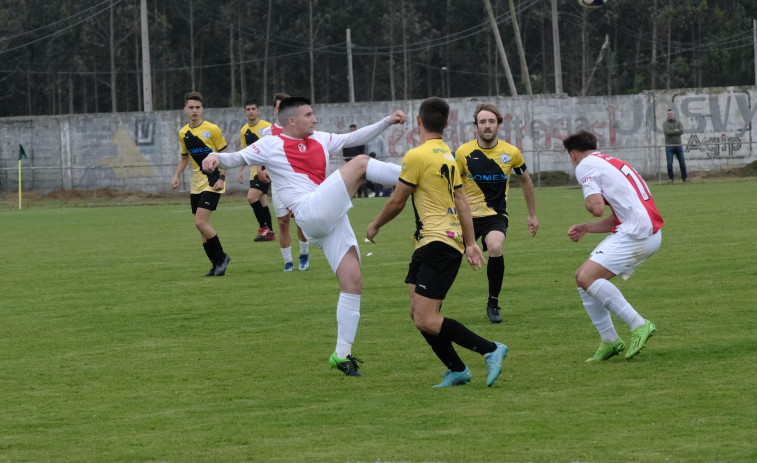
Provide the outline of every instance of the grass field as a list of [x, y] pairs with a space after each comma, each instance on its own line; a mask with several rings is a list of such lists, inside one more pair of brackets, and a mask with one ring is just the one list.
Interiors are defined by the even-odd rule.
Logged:
[[[577, 294], [572, 274], [602, 236], [588, 236], [576, 245], [566, 237], [569, 225], [590, 219], [577, 186], [537, 189], [538, 237], [527, 237], [522, 192], [511, 190], [511, 225], [506, 245], [506, 267], [502, 325], [490, 325], [485, 315], [486, 273], [463, 268], [442, 310], [486, 337], [510, 345], [502, 376], [491, 388], [485, 387], [486, 370], [481, 356], [459, 350], [474, 374], [468, 386], [433, 390], [444, 368], [409, 321], [407, 291], [403, 281], [412, 248], [413, 222], [410, 207], [379, 233], [377, 244], [362, 243], [366, 226], [384, 204], [384, 199], [357, 199], [350, 218], [361, 245], [365, 286], [360, 327], [353, 354], [365, 360], [363, 379], [348, 378], [328, 368], [327, 359], [335, 347], [337, 283], [321, 252], [313, 248], [310, 271], [284, 274], [277, 243], [252, 243], [253, 215], [243, 198], [224, 198], [212, 222], [232, 260], [225, 278], [199, 278], [209, 269], [187, 203], [131, 207], [2, 209], [0, 213], [2, 292], [0, 315], [0, 462], [154, 462], [525, 462], [729, 462], [757, 460], [757, 341], [755, 334], [757, 284], [757, 182], [753, 178], [679, 185], [650, 185], [665, 222], [662, 248], [627, 281], [615, 282], [641, 314], [657, 323], [659, 331], [637, 358], [629, 362], [617, 357], [596, 366], [583, 363], [600, 342]], [[631, 340], [626, 326], [616, 321], [620, 335]]]

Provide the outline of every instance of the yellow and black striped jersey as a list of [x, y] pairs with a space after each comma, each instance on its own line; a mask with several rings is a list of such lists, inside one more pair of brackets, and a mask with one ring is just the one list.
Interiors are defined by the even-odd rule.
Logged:
[[399, 180], [407, 185], [415, 188], [412, 199], [416, 222], [416, 231], [414, 237], [414, 242], [416, 249], [433, 241], [441, 241], [457, 249], [462, 253], [464, 249], [462, 230], [458, 217], [455, 201], [455, 189], [461, 188], [461, 181], [455, 160], [449, 147], [440, 139], [431, 139], [418, 147], [408, 151], [403, 159], [401, 172]]
[[[247, 123], [240, 129], [240, 138], [241, 148], [244, 148], [252, 144], [264, 136], [260, 133], [272, 124], [262, 119], [258, 119], [258, 122], [251, 126]], [[257, 175], [257, 166], [250, 166], [250, 181]]]
[[202, 162], [209, 153], [214, 152], [219, 152], [226, 148], [227, 144], [219, 127], [207, 121], [203, 121], [200, 125], [194, 128], [190, 128], [188, 124], [181, 129], [179, 134], [182, 156], [190, 156], [191, 162], [193, 169], [191, 191], [192, 194], [196, 194], [206, 191], [214, 191], [220, 193], [224, 193], [226, 189], [218, 191], [213, 190], [212, 187], [218, 180], [220, 172], [217, 168], [211, 175], [201, 170]]
[[527, 169], [521, 153], [516, 147], [501, 140], [492, 148], [481, 148], [477, 140], [473, 140], [459, 147], [455, 155], [463, 185], [463, 190], [471, 209], [472, 217], [482, 217], [500, 214], [507, 216], [507, 198], [511, 171], [521, 176]]

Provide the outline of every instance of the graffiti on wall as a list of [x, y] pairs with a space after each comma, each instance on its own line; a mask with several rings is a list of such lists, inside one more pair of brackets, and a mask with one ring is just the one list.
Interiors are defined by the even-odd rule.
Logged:
[[155, 175], [153, 168], [141, 152], [134, 138], [120, 124], [111, 141], [117, 148], [117, 157], [101, 158], [98, 164], [110, 167], [118, 178], [154, 177]]
[[687, 153], [702, 152], [709, 158], [719, 158], [726, 155], [731, 158], [741, 149], [742, 145], [741, 137], [733, 136], [728, 136], [726, 133], [719, 136], [711, 136], [703, 135], [701, 139], [697, 134], [693, 134], [689, 138], [684, 149]]

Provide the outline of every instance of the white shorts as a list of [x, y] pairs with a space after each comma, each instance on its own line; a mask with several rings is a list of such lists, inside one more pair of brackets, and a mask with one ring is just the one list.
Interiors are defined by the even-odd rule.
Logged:
[[334, 273], [344, 256], [353, 245], [360, 256], [357, 240], [348, 219], [347, 213], [352, 207], [352, 201], [338, 169], [328, 177], [300, 206], [296, 212], [295, 219], [305, 235], [316, 247], [322, 249]]
[[279, 199], [275, 188], [271, 188], [271, 193], [273, 206], [275, 214], [277, 218], [287, 216], [290, 212], [281, 202]]
[[637, 239], [621, 233], [612, 234], [604, 239], [594, 250], [591, 254], [590, 260], [599, 264], [624, 280], [627, 280], [637, 267], [643, 263], [659, 249], [661, 242], [661, 229], [649, 238]]

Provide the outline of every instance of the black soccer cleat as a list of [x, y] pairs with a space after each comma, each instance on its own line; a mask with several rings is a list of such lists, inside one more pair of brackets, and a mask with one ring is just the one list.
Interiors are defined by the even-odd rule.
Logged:
[[364, 376], [358, 371], [359, 369], [357, 362], [364, 363], [363, 361], [350, 355], [348, 355], [346, 359], [338, 358], [336, 352], [334, 352], [329, 359], [329, 362], [332, 368], [337, 368], [341, 371], [347, 376], [360, 377]]
[[201, 276], [206, 277], [210, 277], [215, 276], [216, 267], [217, 266], [213, 265], [209, 272]]
[[488, 317], [491, 322], [496, 324], [501, 323], [503, 319], [500, 313], [501, 309], [497, 306], [487, 305], [486, 311]]
[[228, 254], [224, 254], [224, 258], [220, 264], [216, 265], [214, 272], [214, 276], [221, 276], [225, 275], [225, 272], [230, 261], [230, 258]]

